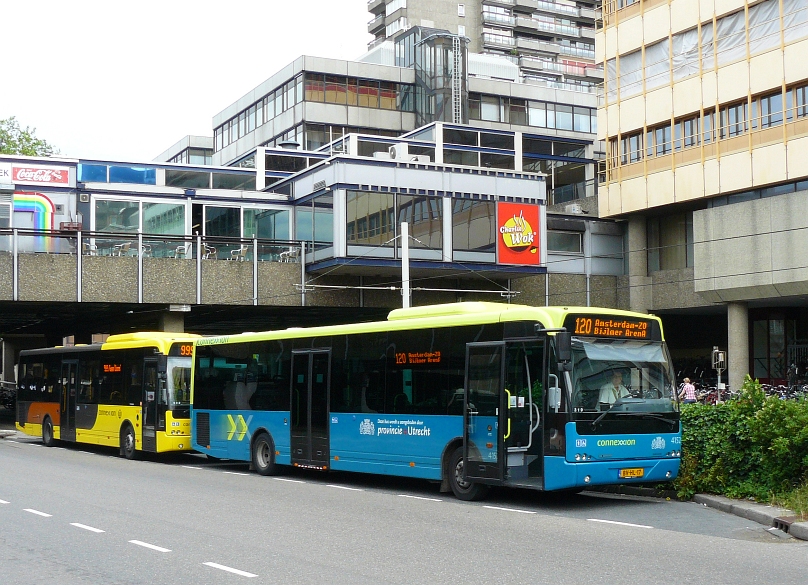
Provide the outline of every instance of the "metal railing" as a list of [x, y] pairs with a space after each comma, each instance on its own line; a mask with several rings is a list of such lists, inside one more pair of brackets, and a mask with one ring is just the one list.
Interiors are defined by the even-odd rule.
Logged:
[[0, 255], [11, 254], [11, 300], [20, 301], [21, 277], [36, 278], [36, 274], [21, 274], [21, 261], [30, 256], [55, 255], [61, 258], [75, 258], [74, 262], [49, 263], [52, 270], [67, 270], [63, 277], [72, 279], [71, 271], [75, 270], [76, 301], [82, 302], [83, 278], [103, 278], [114, 265], [100, 262], [128, 261], [131, 270], [132, 260], [136, 259], [137, 280], [137, 302], [144, 302], [144, 278], [146, 269], [168, 275], [177, 273], [177, 262], [186, 262], [195, 265], [196, 303], [201, 305], [203, 263], [215, 261], [252, 262], [253, 304], [258, 304], [258, 262], [292, 263], [301, 265], [300, 282], [305, 282], [306, 242], [225, 237], [168, 235], [118, 232], [69, 232], [14, 228], [0, 228]]

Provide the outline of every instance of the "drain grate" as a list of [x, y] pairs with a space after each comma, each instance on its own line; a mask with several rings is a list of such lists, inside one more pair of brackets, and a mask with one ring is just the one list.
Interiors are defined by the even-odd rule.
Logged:
[[796, 521], [796, 516], [788, 516], [786, 517], [776, 517], [773, 522], [773, 527], [787, 533], [789, 532], [789, 529], [792, 523]]

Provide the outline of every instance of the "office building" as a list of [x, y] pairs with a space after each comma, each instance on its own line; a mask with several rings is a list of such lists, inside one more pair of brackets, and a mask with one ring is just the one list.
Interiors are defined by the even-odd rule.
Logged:
[[808, 265], [805, 260], [808, 245], [808, 59], [808, 0], [646, 0], [635, 2], [621, 0], [603, 3], [603, 29], [597, 32], [598, 60], [606, 65], [603, 102], [599, 112], [598, 136], [607, 141], [607, 178], [599, 197], [600, 216], [624, 220], [628, 223], [629, 293], [631, 309], [652, 311], [676, 323], [691, 337], [691, 356], [708, 358], [713, 345], [728, 348], [729, 383], [737, 389], [746, 373], [767, 382], [784, 381], [789, 364], [808, 365]]
[[502, 56], [517, 65], [523, 78], [529, 82], [550, 87], [561, 87], [580, 92], [594, 92], [596, 85], [602, 81], [602, 68], [595, 63], [595, 23], [598, 17], [599, 0], [469, 0], [461, 3], [456, 0], [371, 0], [367, 6], [372, 18], [368, 24], [368, 31], [376, 37], [369, 44], [370, 49], [387, 40], [396, 38], [404, 31], [415, 26], [444, 29], [469, 39], [469, 52]]

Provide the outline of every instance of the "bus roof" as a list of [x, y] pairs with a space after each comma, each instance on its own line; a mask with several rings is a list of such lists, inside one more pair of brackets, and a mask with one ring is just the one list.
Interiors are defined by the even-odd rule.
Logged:
[[652, 319], [661, 323], [659, 318], [651, 315], [615, 309], [571, 306], [565, 307], [553, 307], [487, 302], [461, 302], [455, 303], [431, 305], [391, 310], [386, 321], [368, 322], [305, 328], [294, 327], [283, 330], [243, 333], [229, 336], [203, 337], [196, 340], [196, 345], [216, 345], [224, 343], [253, 341], [272, 339], [313, 337], [340, 334], [416, 329], [445, 326], [457, 326], [516, 321], [536, 321], [549, 329], [562, 327], [566, 315], [607, 315], [613, 317], [622, 317]]
[[195, 334], [171, 332], [134, 332], [130, 333], [110, 335], [107, 339], [101, 346], [102, 350], [134, 348], [147, 347], [158, 347], [162, 353], [167, 353], [170, 346], [176, 342], [191, 342], [202, 337]]

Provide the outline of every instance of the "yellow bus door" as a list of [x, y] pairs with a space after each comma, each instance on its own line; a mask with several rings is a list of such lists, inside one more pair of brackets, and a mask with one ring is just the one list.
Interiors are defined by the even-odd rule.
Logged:
[[63, 440], [72, 441], [76, 441], [76, 429], [75, 425], [77, 402], [77, 378], [78, 360], [62, 361], [60, 383], [61, 396], [60, 407], [60, 438]]
[[157, 361], [152, 359], [146, 359], [144, 366], [142, 408], [142, 451], [155, 452], [157, 448], [156, 439], [156, 417], [157, 411], [156, 407], [157, 401], [158, 384]]

